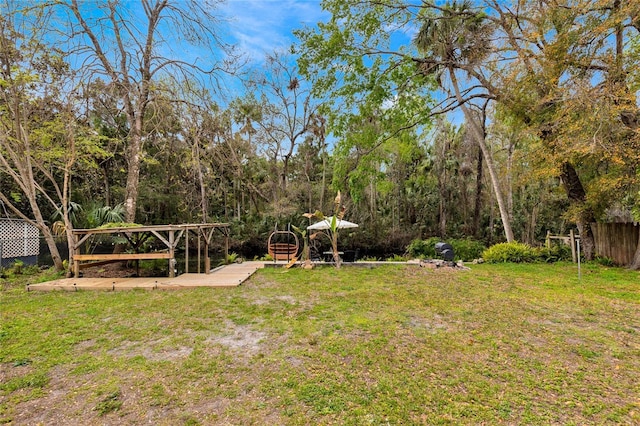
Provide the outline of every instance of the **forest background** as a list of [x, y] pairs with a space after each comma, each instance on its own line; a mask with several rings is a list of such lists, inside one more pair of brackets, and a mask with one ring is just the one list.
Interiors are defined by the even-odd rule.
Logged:
[[[596, 221], [635, 221], [640, 213], [639, 170], [640, 3], [616, 0], [415, 2], [398, 0], [322, 1], [325, 19], [293, 30], [297, 40], [289, 49], [273, 51], [258, 63], [235, 47], [226, 33], [222, 2], [156, 0], [95, 2], [66, 1], [34, 3], [6, 1], [0, 7], [0, 200], [7, 215], [28, 220], [39, 228], [60, 270], [64, 266], [55, 241], [76, 229], [117, 221], [157, 224], [216, 221], [232, 223], [233, 249], [247, 256], [263, 255], [269, 233], [277, 226], [308, 224], [302, 213], [331, 210], [335, 194], [341, 190], [347, 219], [360, 224], [359, 230], [345, 237], [344, 245], [378, 256], [401, 252], [415, 238], [474, 238], [488, 245], [505, 240], [539, 244], [548, 230], [559, 234], [578, 227], [587, 259], [594, 257], [591, 224]], [[273, 8], [287, 8], [284, 2], [272, 2]], [[640, 249], [632, 264], [640, 267]]]

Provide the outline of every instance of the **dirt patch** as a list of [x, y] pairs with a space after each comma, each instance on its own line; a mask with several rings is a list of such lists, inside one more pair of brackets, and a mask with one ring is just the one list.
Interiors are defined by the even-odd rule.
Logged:
[[257, 298], [251, 300], [254, 305], [266, 305], [274, 301], [281, 301], [291, 305], [298, 305], [298, 300], [294, 297], [290, 295], [281, 295], [268, 298], [265, 297], [261, 298]]
[[6, 383], [13, 379], [25, 376], [33, 372], [35, 370], [27, 363], [23, 364], [19, 363], [0, 363], [0, 383]]
[[247, 354], [253, 354], [258, 352], [261, 348], [263, 340], [268, 336], [265, 333], [251, 329], [251, 327], [243, 325], [237, 325], [229, 322], [226, 327], [226, 334], [222, 336], [211, 336], [205, 340], [209, 344], [214, 344], [221, 345], [236, 351], [240, 351]]
[[432, 333], [436, 333], [440, 331], [448, 331], [451, 329], [451, 325], [445, 321], [445, 319], [440, 315], [436, 314], [431, 318], [426, 318], [418, 316], [411, 316], [408, 321], [408, 325], [413, 328], [426, 330]]
[[85, 385], [87, 378], [72, 376], [62, 367], [56, 367], [48, 374], [49, 380], [45, 393], [42, 397], [17, 404], [11, 417], [11, 423], [16, 425], [43, 424], [71, 425], [76, 424], [78, 419], [83, 417], [88, 421], [92, 416], [92, 407], [89, 401], [78, 393], [77, 389]]
[[[81, 424], [119, 425], [168, 424], [181, 424], [180, 420], [186, 416], [183, 407], [175, 407], [153, 406], [140, 384], [140, 378], [135, 374], [128, 377], [118, 377], [119, 384], [106, 391], [101, 388], [101, 381], [95, 374], [75, 375], [60, 366], [50, 370], [49, 380], [44, 396], [17, 403], [11, 413], [5, 413], [5, 420], [9, 420], [10, 424], [21, 425], [48, 425], [73, 426]], [[109, 402], [114, 404], [110, 406], [104, 403]]]
[[171, 361], [188, 357], [193, 352], [193, 348], [184, 346], [179, 346], [173, 347], [169, 345], [165, 347], [165, 340], [162, 339], [146, 343], [125, 341], [119, 347], [112, 349], [107, 352], [111, 355], [116, 356], [130, 358], [137, 356], [142, 356], [151, 361]]

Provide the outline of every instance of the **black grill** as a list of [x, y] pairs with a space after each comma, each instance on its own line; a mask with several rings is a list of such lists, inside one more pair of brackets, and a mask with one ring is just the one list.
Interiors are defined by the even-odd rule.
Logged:
[[452, 262], [455, 256], [453, 248], [450, 244], [442, 242], [435, 243], [435, 253], [445, 261]]

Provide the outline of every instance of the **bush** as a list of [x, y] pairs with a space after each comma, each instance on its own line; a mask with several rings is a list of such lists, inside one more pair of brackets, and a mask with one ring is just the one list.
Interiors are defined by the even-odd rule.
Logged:
[[436, 256], [435, 249], [435, 244], [442, 240], [438, 237], [431, 237], [430, 239], [424, 240], [417, 239], [412, 241], [407, 248], [406, 252], [409, 257], [416, 258], [432, 258]]
[[610, 267], [616, 266], [615, 262], [610, 258], [606, 257], [596, 256], [594, 260], [597, 263], [603, 266]]
[[456, 260], [469, 261], [479, 258], [483, 255], [482, 254], [486, 248], [482, 242], [476, 240], [470, 239], [455, 239], [450, 241], [450, 243], [453, 248]]
[[484, 260], [489, 263], [503, 263], [507, 262], [520, 263], [532, 262], [535, 261], [537, 257], [533, 250], [529, 245], [515, 242], [510, 243], [499, 243], [485, 250], [482, 255]]
[[541, 262], [552, 263], [560, 261], [572, 260], [572, 255], [570, 246], [563, 244], [555, 244], [550, 248], [544, 247], [532, 249], [537, 260]]
[[453, 248], [456, 260], [469, 261], [479, 258], [485, 249], [484, 244], [479, 241], [468, 239], [444, 239], [437, 237], [431, 237], [425, 240], [413, 240], [406, 250], [408, 256], [414, 258], [433, 258], [437, 257], [435, 250], [435, 244], [439, 242], [448, 242]]
[[407, 259], [406, 257], [395, 254], [394, 255], [386, 259], [386, 261], [393, 262], [403, 262], [407, 261]]

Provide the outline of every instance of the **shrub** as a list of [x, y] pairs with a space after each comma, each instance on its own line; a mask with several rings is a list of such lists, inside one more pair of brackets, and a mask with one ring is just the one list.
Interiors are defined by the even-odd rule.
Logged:
[[386, 259], [387, 261], [392, 262], [403, 262], [407, 260], [407, 258], [406, 257], [395, 254], [394, 255]]
[[11, 269], [13, 274], [16, 275], [20, 275], [23, 273], [24, 263], [23, 261], [19, 260], [15, 260], [15, 261], [13, 264]]
[[485, 250], [482, 255], [485, 261], [491, 263], [502, 263], [506, 262], [521, 263], [536, 261], [536, 256], [533, 249], [529, 245], [516, 242], [510, 243], [499, 243]]
[[376, 262], [380, 260], [375, 256], [365, 256], [361, 258], [358, 260], [365, 262]]
[[426, 240], [417, 239], [412, 241], [407, 248], [406, 252], [409, 257], [416, 258], [432, 258], [436, 256], [435, 249], [435, 244], [442, 240], [437, 237], [432, 237]]
[[542, 262], [551, 263], [560, 261], [571, 260], [572, 258], [571, 249], [569, 245], [563, 244], [555, 244], [550, 248], [544, 247], [532, 249], [537, 260]]
[[486, 248], [482, 242], [476, 240], [470, 239], [454, 239], [449, 242], [453, 248], [456, 260], [471, 261], [481, 257], [483, 252]]
[[439, 242], [448, 242], [453, 248], [456, 260], [469, 261], [480, 257], [485, 249], [483, 242], [470, 239], [444, 239], [437, 237], [431, 237], [425, 240], [414, 240], [407, 248], [407, 256], [414, 258], [432, 258], [437, 257], [435, 250], [435, 244]]
[[594, 260], [595, 260], [595, 262], [603, 266], [612, 267], [612, 266], [616, 266], [614, 261], [611, 258], [607, 257], [596, 256]]

